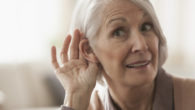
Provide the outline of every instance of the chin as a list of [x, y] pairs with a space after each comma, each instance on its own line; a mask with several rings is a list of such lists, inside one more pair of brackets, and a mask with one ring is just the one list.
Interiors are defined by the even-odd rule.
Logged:
[[122, 80], [126, 82], [123, 83], [125, 83], [129, 86], [142, 86], [147, 85], [153, 83], [157, 74], [157, 70], [149, 70], [145, 72], [139, 72], [129, 73], [131, 74], [127, 73], [124, 78], [126, 80]]

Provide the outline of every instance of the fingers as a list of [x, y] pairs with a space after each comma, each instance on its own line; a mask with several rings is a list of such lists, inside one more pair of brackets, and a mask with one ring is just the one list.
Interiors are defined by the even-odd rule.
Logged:
[[63, 64], [67, 62], [68, 60], [68, 50], [71, 39], [71, 35], [68, 35], [65, 39], [64, 44], [63, 42], [63, 46], [61, 52], [61, 60]]
[[[60, 59], [61, 57], [61, 61], [64, 65], [64, 63], [68, 62], [68, 51], [70, 47], [70, 60], [75, 59], [76, 59], [80, 58], [79, 45], [82, 35], [83, 37], [84, 35], [85, 34], [81, 33], [80, 32], [77, 28], [74, 32], [74, 34], [72, 38], [71, 35], [69, 35], [65, 38], [61, 52]], [[71, 46], [70, 44], [71, 41]]]
[[54, 46], [52, 46], [51, 50], [51, 54], [52, 64], [55, 69], [58, 69], [59, 67], [59, 66], [56, 56], [56, 47]]
[[80, 37], [80, 33], [78, 29], [77, 28], [74, 32], [73, 38], [72, 41], [70, 48], [70, 60], [74, 59], [78, 59], [79, 57], [79, 47]]

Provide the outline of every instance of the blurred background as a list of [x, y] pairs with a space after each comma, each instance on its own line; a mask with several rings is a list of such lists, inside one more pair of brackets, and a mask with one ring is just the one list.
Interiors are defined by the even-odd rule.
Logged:
[[[53, 69], [50, 62], [50, 49], [52, 45], [57, 46], [58, 54], [67, 33], [73, 9], [77, 0], [0, 0], [0, 110], [48, 110], [52, 110], [59, 106], [63, 103], [64, 92], [61, 86], [57, 80], [53, 72]], [[168, 42], [169, 56], [164, 66], [167, 72], [179, 76], [190, 78], [195, 78], [195, 56], [194, 58], [195, 52], [195, 13], [192, 11], [195, 10], [195, 0], [151, 0], [152, 4], [153, 4]]]

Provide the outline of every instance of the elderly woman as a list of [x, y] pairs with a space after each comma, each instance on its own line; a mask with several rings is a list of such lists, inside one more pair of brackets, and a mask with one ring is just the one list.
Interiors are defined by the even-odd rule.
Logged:
[[[195, 80], [177, 78], [168, 74], [161, 68], [166, 59], [167, 54], [166, 41], [161, 29], [153, 8], [151, 4], [148, 0], [80, 0], [76, 7], [71, 28], [71, 30], [74, 30], [73, 35], [68, 35], [65, 40], [61, 52], [61, 59], [62, 65], [59, 64], [56, 58], [56, 48], [53, 46], [51, 50], [52, 63], [56, 71], [57, 76], [66, 91], [64, 103], [60, 110], [195, 110]], [[102, 81], [104, 82], [104, 88], [100, 89], [94, 89], [97, 81]]]

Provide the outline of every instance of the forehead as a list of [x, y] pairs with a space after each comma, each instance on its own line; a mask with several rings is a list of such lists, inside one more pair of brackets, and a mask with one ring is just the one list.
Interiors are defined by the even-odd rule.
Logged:
[[139, 7], [134, 3], [130, 0], [112, 0], [112, 1], [108, 3], [105, 7], [103, 14], [103, 17], [104, 21], [110, 18], [112, 18], [116, 16], [120, 16], [120, 15], [129, 17], [137, 15], [135, 16], [140, 17], [138, 16], [143, 17], [145, 15], [147, 15], [145, 11], [141, 8]]

